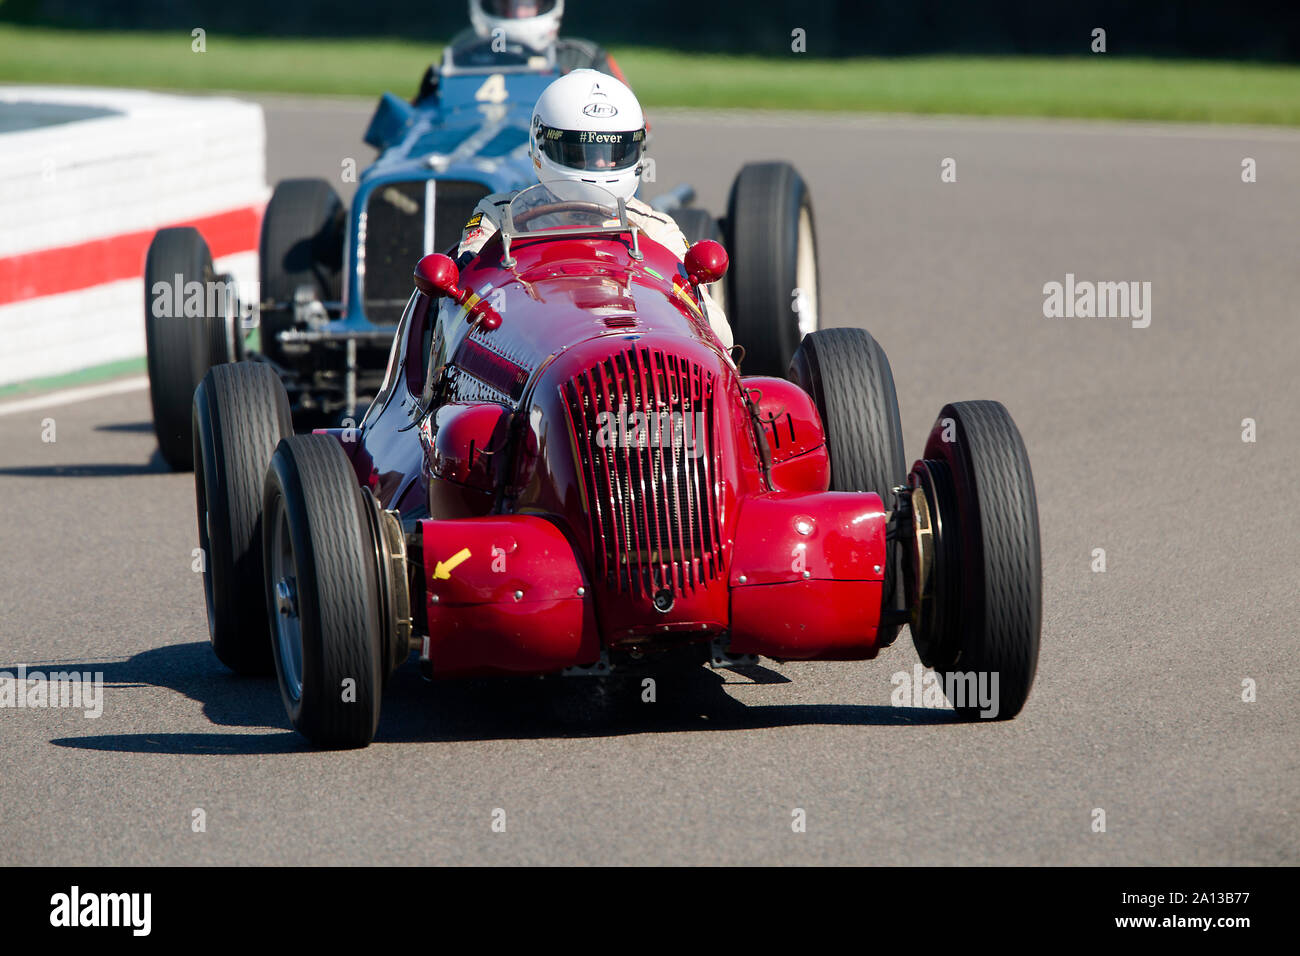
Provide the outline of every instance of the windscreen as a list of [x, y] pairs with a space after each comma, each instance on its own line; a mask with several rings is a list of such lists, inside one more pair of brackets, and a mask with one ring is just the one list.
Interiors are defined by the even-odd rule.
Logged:
[[537, 185], [521, 191], [511, 202], [509, 208], [513, 227], [511, 233], [516, 235], [558, 228], [607, 227], [620, 225], [619, 204], [617, 198], [601, 187], [587, 183], [561, 180]]

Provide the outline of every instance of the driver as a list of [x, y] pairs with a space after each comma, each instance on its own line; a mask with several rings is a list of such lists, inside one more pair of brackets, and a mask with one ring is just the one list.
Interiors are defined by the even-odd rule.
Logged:
[[[503, 63], [527, 63], [533, 56], [554, 53], [554, 67], [563, 75], [577, 69], [595, 69], [623, 80], [623, 76], [613, 56], [596, 43], [574, 37], [560, 38], [558, 34], [564, 11], [564, 0], [469, 0], [469, 17], [472, 27], [457, 34], [451, 41], [446, 52], [450, 60], [463, 68], [491, 68]], [[412, 104], [417, 104], [436, 92], [440, 78], [438, 64], [431, 64], [426, 71]]]
[[[564, 180], [592, 183], [625, 200], [629, 219], [651, 239], [683, 259], [690, 245], [674, 220], [634, 197], [641, 173], [646, 127], [640, 104], [631, 90], [620, 81], [593, 70], [577, 70], [552, 82], [538, 99], [531, 120], [530, 155], [540, 183]], [[465, 226], [458, 249], [459, 264], [463, 267], [499, 228], [502, 211], [518, 192], [491, 194], [480, 201]], [[701, 285], [701, 300], [714, 332], [728, 351], [733, 345], [733, 334], [723, 312]]]

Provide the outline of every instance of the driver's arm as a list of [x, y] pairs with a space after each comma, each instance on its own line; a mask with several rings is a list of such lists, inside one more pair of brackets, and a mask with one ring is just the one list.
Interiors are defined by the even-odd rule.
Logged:
[[[629, 204], [629, 212], [648, 237], [671, 251], [680, 259], [684, 259], [689, 247], [689, 243], [674, 219], [668, 214], [658, 212], [635, 199]], [[733, 334], [724, 311], [709, 294], [707, 288], [702, 286], [699, 291], [704, 310], [712, 328], [726, 349], [730, 349], [734, 343]]]
[[670, 250], [679, 260], [684, 258], [689, 247], [689, 243], [673, 218], [668, 214], [660, 212], [634, 198], [628, 205], [629, 216], [650, 239]]
[[490, 237], [498, 231], [501, 217], [501, 210], [513, 199], [513, 194], [507, 193], [490, 194], [479, 202], [463, 228], [461, 239], [458, 248], [458, 261], [467, 261], [466, 256], [472, 257], [478, 253]]

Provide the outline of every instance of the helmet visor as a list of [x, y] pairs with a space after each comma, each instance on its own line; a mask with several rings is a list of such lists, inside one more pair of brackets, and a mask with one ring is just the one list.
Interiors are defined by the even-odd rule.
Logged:
[[623, 132], [602, 132], [556, 129], [542, 125], [538, 129], [537, 137], [541, 152], [556, 164], [579, 171], [601, 172], [631, 168], [640, 161], [645, 143], [645, 129]]
[[555, 8], [556, 0], [482, 0], [481, 7], [488, 15], [504, 19], [518, 19], [529, 18], [542, 15], [549, 12]]

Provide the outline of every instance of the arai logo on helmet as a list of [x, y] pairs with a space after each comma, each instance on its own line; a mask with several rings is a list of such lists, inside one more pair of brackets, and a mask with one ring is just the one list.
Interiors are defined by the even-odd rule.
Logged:
[[610, 104], [598, 102], [593, 102], [586, 105], [583, 109], [583, 114], [589, 117], [602, 118], [616, 116], [618, 111], [616, 107]]

